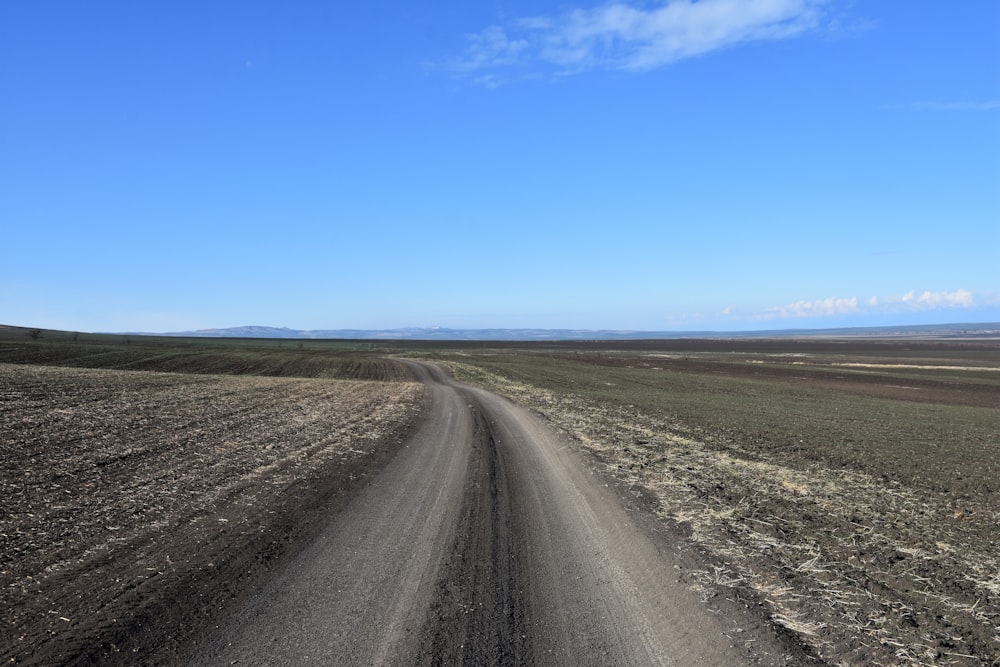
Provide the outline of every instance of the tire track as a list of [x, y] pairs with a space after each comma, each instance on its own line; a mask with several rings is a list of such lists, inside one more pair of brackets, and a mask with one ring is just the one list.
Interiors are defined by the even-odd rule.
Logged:
[[663, 540], [656, 540], [622, 507], [622, 501], [540, 418], [491, 393], [457, 384], [432, 364], [408, 361], [416, 377], [428, 387], [432, 400], [421, 426], [395, 460], [325, 528], [319, 538], [270, 582], [245, 609], [229, 620], [197, 652], [191, 664], [328, 665], [561, 665], [799, 665], [777, 636], [757, 631], [751, 644], [736, 646], [729, 634], [740, 620], [711, 610], [678, 579], [674, 561]]
[[525, 609], [521, 576], [522, 564], [519, 557], [508, 482], [492, 428], [481, 408], [473, 403], [474, 415], [473, 447], [456, 538], [437, 584], [436, 593], [422, 631], [422, 643], [418, 665], [489, 664], [493, 665], [524, 664], [526, 655]]

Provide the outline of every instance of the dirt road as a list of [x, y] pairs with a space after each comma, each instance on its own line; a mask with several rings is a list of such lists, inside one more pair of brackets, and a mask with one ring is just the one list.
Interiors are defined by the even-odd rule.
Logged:
[[730, 613], [712, 609], [682, 583], [668, 541], [652, 533], [637, 512], [626, 511], [620, 498], [540, 418], [490, 393], [455, 383], [435, 366], [410, 361], [418, 378], [430, 387], [432, 402], [429, 412], [410, 442], [371, 484], [325, 527], [319, 537], [243, 608], [197, 647], [189, 662], [194, 665], [244, 664], [401, 665], [409, 664], [684, 665], [793, 664], [790, 648], [760, 625], [752, 628]]

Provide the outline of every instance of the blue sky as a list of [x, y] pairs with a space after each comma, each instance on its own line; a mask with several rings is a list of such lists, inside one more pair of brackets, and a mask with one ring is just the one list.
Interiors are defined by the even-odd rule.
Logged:
[[670, 330], [733, 330], [1000, 320], [1000, 2], [757, 0], [430, 3], [230, 2], [64, 2], [5, 0], [0, 9], [0, 323], [91, 331], [167, 331], [255, 324], [300, 328], [523, 327]]

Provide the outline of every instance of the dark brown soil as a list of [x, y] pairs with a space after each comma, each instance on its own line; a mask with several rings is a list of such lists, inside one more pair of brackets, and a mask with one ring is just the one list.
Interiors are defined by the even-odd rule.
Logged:
[[267, 577], [286, 554], [293, 553], [393, 456], [418, 415], [422, 391], [416, 384], [245, 377], [241, 378], [0, 365], [0, 583], [0, 607], [4, 608], [0, 661], [9, 665], [172, 663], [188, 643]]
[[519, 527], [512, 517], [510, 492], [505, 467], [500, 460], [496, 440], [487, 417], [478, 409], [474, 417], [473, 446], [455, 542], [447, 554], [421, 636], [423, 640], [418, 664], [436, 666], [467, 664], [515, 665], [528, 664], [526, 614], [524, 596], [523, 536], [514, 534]]
[[[697, 589], [714, 608], [755, 608], [819, 660], [832, 664], [1000, 664], [1000, 372], [1000, 344], [989, 341], [645, 341], [557, 344], [461, 344], [482, 352], [451, 357], [464, 376], [532, 407], [577, 441], [623, 494], [629, 494], [672, 537], [687, 540], [677, 580]], [[287, 344], [140, 342], [67, 339], [0, 343], [0, 660], [12, 664], [161, 664], [181, 661], [190, 647], [312, 537], [394, 455], [417, 421], [426, 395], [401, 365], [335, 343], [302, 349]], [[468, 636], [477, 654], [509, 660], [521, 650], [502, 623], [483, 629], [460, 615], [472, 602], [519, 620], [517, 597], [501, 588], [489, 599], [474, 596], [514, 577], [520, 563], [495, 545], [508, 543], [509, 497], [503, 495], [504, 468], [490, 444], [489, 425], [480, 423], [471, 467], [490, 491], [466, 497], [461, 529], [438, 589], [423, 653], [442, 663], [465, 656]], [[765, 632], [757, 613], [749, 611], [733, 642]], [[475, 553], [499, 554], [468, 567], [462, 562]], [[452, 637], [433, 632], [434, 626], [463, 628]], [[282, 377], [377, 379], [363, 382]], [[423, 346], [434, 351], [457, 347], [450, 343]]]

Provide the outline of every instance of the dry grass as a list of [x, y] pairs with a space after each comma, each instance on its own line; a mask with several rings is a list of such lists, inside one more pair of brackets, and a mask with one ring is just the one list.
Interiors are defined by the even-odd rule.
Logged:
[[690, 539], [713, 558], [714, 565], [698, 573], [695, 582], [708, 598], [728, 588], [751, 590], [768, 608], [773, 621], [796, 633], [823, 661], [844, 665], [893, 664], [948, 665], [989, 664], [1000, 656], [1000, 509], [994, 496], [933, 494], [869, 472], [835, 467], [789, 452], [778, 456], [726, 431], [723, 435], [671, 415], [669, 408], [654, 411], [614, 399], [612, 388], [606, 401], [590, 385], [576, 390], [545, 379], [545, 364], [536, 358], [520, 366], [481, 365], [474, 356], [452, 356], [449, 363], [461, 378], [485, 386], [541, 412], [593, 453], [623, 484], [643, 487], [656, 495], [663, 519], [690, 533]]

